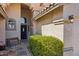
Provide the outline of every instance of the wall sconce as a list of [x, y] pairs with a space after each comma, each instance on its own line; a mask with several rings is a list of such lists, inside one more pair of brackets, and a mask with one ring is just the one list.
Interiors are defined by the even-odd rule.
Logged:
[[70, 15], [68, 18], [71, 23], [73, 23], [74, 15]]

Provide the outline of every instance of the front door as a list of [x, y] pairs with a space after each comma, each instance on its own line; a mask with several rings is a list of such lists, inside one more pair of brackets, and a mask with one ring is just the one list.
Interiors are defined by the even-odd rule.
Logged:
[[21, 25], [21, 40], [26, 40], [27, 38], [27, 25]]

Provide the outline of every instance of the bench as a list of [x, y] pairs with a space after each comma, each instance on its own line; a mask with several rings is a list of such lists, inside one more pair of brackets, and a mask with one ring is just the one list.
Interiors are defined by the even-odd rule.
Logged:
[[14, 37], [16, 38], [10, 38], [6, 40], [7, 42], [6, 41], [7, 46], [11, 46], [16, 45], [20, 43], [20, 39], [19, 41], [18, 37]]

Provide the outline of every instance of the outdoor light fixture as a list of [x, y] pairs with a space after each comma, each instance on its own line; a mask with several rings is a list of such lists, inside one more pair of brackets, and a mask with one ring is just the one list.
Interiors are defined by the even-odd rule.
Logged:
[[71, 23], [73, 23], [74, 16], [72, 15], [71, 14], [68, 18]]

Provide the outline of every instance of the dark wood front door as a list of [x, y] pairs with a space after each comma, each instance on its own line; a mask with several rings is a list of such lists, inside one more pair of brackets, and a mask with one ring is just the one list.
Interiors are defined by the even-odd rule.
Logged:
[[27, 26], [25, 25], [21, 25], [21, 39], [23, 40], [27, 39]]

